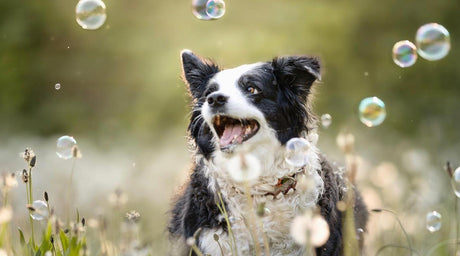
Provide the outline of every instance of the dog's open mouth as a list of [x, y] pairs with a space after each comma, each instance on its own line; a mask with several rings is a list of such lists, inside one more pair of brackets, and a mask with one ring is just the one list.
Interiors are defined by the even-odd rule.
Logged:
[[236, 119], [226, 116], [222, 116], [218, 115], [213, 118], [213, 125], [215, 129], [219, 138], [220, 149], [227, 149], [235, 145], [240, 144], [249, 139], [255, 135], [259, 129], [259, 124], [256, 120], [250, 119]]

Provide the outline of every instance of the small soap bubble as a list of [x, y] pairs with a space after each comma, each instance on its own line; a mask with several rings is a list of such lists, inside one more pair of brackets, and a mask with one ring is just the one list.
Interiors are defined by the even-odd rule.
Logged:
[[240, 154], [231, 158], [229, 162], [228, 169], [227, 169], [232, 179], [237, 182], [247, 182], [255, 180], [260, 176], [261, 172], [261, 164], [259, 160], [254, 156], [250, 154]]
[[56, 83], [55, 85], [55, 89], [58, 90], [60, 90], [61, 86], [61, 84], [60, 83]]
[[207, 4], [208, 0], [193, 0], [192, 3], [192, 12], [195, 17], [201, 20], [209, 20], [213, 17], [208, 16], [207, 11]]
[[308, 152], [310, 148], [310, 143], [306, 140], [302, 138], [291, 138], [286, 144], [286, 146], [285, 159], [287, 163], [295, 167], [301, 167], [308, 163]]
[[411, 42], [407, 40], [403, 40], [405, 41], [400, 41], [396, 43], [393, 47], [393, 60], [398, 66], [403, 67], [403, 68], [412, 66], [416, 62], [417, 58], [417, 54], [415, 45]]
[[385, 105], [383, 101], [377, 97], [373, 96], [375, 97], [369, 97], [362, 100], [359, 106], [359, 114], [361, 122], [365, 124], [366, 126], [371, 127], [377, 126], [379, 125], [385, 120], [386, 116], [386, 112]]
[[35, 220], [39, 221], [43, 220], [49, 216], [48, 207], [47, 203], [42, 200], [36, 200], [32, 203], [31, 207], [35, 210], [31, 211], [30, 212], [30, 217]]
[[76, 20], [79, 25], [84, 29], [89, 30], [95, 30], [101, 27], [105, 22], [107, 17], [106, 12], [106, 7], [103, 1], [99, 0], [80, 0], [76, 6]]
[[324, 128], [328, 128], [331, 124], [332, 123], [332, 119], [331, 115], [326, 113], [321, 116], [321, 123]]
[[455, 195], [460, 198], [460, 167], [459, 167], [454, 171], [452, 179], [452, 183]]
[[441, 214], [435, 211], [431, 211], [433, 212], [429, 212], [426, 216], [426, 228], [432, 233], [440, 230], [441, 226], [441, 221], [442, 217]]
[[57, 154], [59, 158], [65, 159], [69, 159], [73, 157], [73, 148], [77, 143], [75, 139], [73, 137], [65, 135], [67, 136], [65, 136], [60, 137], [57, 141], [57, 149], [56, 154]]
[[225, 2], [222, 0], [209, 0], [206, 5], [206, 14], [210, 17], [214, 19], [218, 19], [222, 17], [225, 13]]
[[369, 76], [369, 72], [364, 72], [364, 76], [367, 76], [365, 77]]
[[423, 58], [430, 61], [434, 61], [439, 60], [443, 58], [447, 55], [450, 50], [451, 45], [450, 40], [450, 35], [447, 29], [441, 25], [436, 23], [430, 23], [422, 26], [417, 30], [416, 37], [416, 42], [418, 54]]

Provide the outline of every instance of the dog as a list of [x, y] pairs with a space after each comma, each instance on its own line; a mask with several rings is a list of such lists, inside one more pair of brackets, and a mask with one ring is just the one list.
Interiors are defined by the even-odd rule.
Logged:
[[[222, 69], [210, 60], [202, 58], [187, 49], [181, 52], [183, 76], [192, 100], [192, 110], [188, 131], [194, 154], [194, 161], [190, 178], [176, 198], [168, 228], [172, 245], [171, 255], [188, 255], [193, 245], [205, 255], [232, 255], [232, 238], [240, 255], [253, 255], [257, 242], [262, 255], [267, 251], [272, 255], [305, 255], [305, 247], [297, 244], [290, 234], [290, 227], [294, 218], [309, 209], [316, 208], [328, 223], [330, 234], [326, 244], [314, 249], [317, 255], [343, 255], [342, 213], [337, 209], [337, 202], [343, 200], [347, 186], [341, 171], [327, 161], [316, 147], [318, 137], [315, 117], [311, 109], [311, 100], [314, 82], [320, 79], [320, 64], [317, 58], [305, 56], [292, 56], [276, 57], [272, 61], [243, 65], [230, 69]], [[291, 138], [302, 138], [308, 141], [307, 163], [300, 168], [294, 167], [285, 160], [286, 144]], [[256, 165], [261, 172], [255, 179], [245, 182], [238, 182], [232, 177], [231, 168], [241, 159], [243, 165], [249, 163], [249, 157], [258, 161]], [[356, 189], [354, 211], [356, 228], [366, 229], [367, 209]], [[252, 234], [249, 221], [251, 215], [248, 197], [254, 207], [261, 206], [269, 212], [258, 219], [256, 230], [257, 234]], [[308, 177], [309, 186], [295, 186], [301, 177]]]

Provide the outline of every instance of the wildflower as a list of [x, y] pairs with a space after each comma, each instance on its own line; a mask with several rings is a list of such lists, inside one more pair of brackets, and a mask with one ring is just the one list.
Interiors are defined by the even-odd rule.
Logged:
[[10, 173], [3, 176], [3, 184], [4, 188], [8, 190], [9, 189], [16, 187], [18, 184], [14, 173]]
[[196, 239], [193, 237], [189, 237], [188, 239], [187, 237], [186, 243], [188, 246], [192, 246], [196, 244]]
[[353, 151], [355, 140], [355, 138], [353, 134], [349, 133], [346, 133], [340, 132], [336, 140], [337, 143], [340, 149], [346, 154], [351, 154]]
[[24, 160], [28, 163], [30, 163], [30, 162], [35, 155], [34, 151], [30, 148], [27, 148], [23, 151], [25, 152], [20, 153], [20, 154]]
[[109, 194], [108, 200], [111, 205], [116, 208], [118, 208], [125, 204], [128, 200], [126, 193], [125, 193], [120, 189], [116, 189], [113, 193]]
[[12, 219], [13, 213], [12, 208], [9, 206], [7, 206], [0, 209], [0, 224], [6, 223], [10, 221]]
[[8, 255], [7, 251], [3, 250], [5, 249], [0, 249], [0, 256], [8, 256]]
[[130, 210], [132, 211], [127, 212], [125, 217], [127, 221], [134, 223], [138, 222], [140, 218], [140, 214], [136, 211], [134, 210]]
[[261, 165], [258, 159], [254, 156], [250, 154], [240, 154], [231, 158], [228, 167], [228, 171], [232, 179], [237, 182], [246, 182], [251, 181], [256, 179], [260, 176], [261, 172]]
[[24, 183], [28, 183], [29, 177], [28, 178], [28, 173], [26, 169], [23, 169], [22, 174], [22, 179]]
[[315, 214], [313, 215], [311, 211], [307, 211], [302, 215], [295, 217], [291, 225], [291, 235], [294, 239], [296, 243], [304, 245], [309, 244], [315, 247], [319, 247], [323, 245], [329, 238], [330, 232], [328, 224], [324, 218], [319, 214]]
[[327, 241], [330, 235], [330, 231], [329, 226], [325, 219], [320, 214], [316, 214], [313, 218], [310, 224], [311, 234], [310, 243], [315, 247], [319, 247], [325, 244]]

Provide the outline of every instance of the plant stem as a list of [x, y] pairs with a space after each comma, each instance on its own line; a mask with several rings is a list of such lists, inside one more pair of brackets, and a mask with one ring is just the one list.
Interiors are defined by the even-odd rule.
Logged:
[[258, 241], [258, 236], [257, 227], [255, 221], [255, 213], [253, 208], [252, 199], [250, 193], [249, 185], [248, 182], [245, 182], [245, 194], [247, 198], [247, 202], [250, 220], [249, 227], [249, 231], [252, 235], [254, 243], [255, 252], [256, 256], [259, 256], [261, 252], [260, 245]]
[[456, 229], [456, 234], [455, 251], [454, 256], [457, 256], [458, 251], [459, 237], [459, 206], [460, 202], [459, 197], [456, 196], [455, 208], [455, 212], [456, 218], [455, 217], [456, 223], [455, 221]]
[[219, 190], [217, 192], [219, 199], [220, 203], [218, 203], [216, 204], [219, 209], [224, 216], [224, 218], [226, 221], [227, 226], [230, 238], [230, 246], [232, 251], [232, 255], [234, 255], [238, 256], [238, 251], [236, 245], [235, 238], [233, 234], [233, 233], [229, 219], [228, 212], [227, 214], [226, 208]]
[[376, 212], [381, 211], [390, 213], [394, 216], [398, 223], [400, 227], [406, 238], [408, 245], [408, 249], [410, 254], [408, 255], [412, 255], [412, 252], [415, 251], [412, 247], [411, 244], [410, 239], [400, 220], [395, 212], [391, 210], [387, 209], [379, 208], [381, 209], [376, 209], [379, 211], [373, 211]]
[[[29, 195], [28, 202], [30, 204], [34, 203], [33, 202], [33, 198], [32, 181], [32, 167], [29, 168], [28, 182], [29, 188], [29, 192], [28, 197]], [[31, 228], [31, 242], [33, 247], [35, 247], [34, 230], [33, 220], [29, 211], [29, 216]]]

